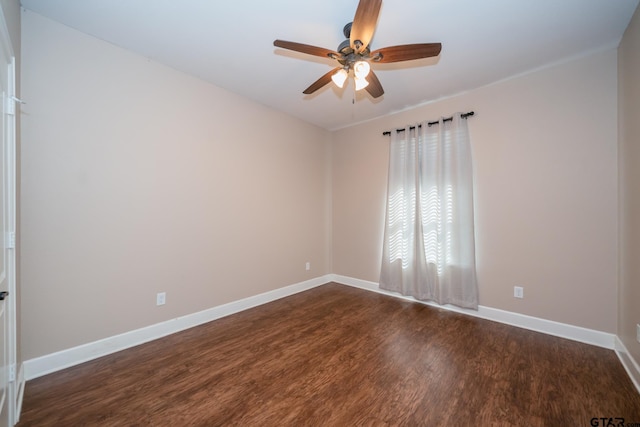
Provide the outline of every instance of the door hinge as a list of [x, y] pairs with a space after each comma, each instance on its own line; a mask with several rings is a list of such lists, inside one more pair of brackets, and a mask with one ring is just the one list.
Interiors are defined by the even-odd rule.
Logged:
[[9, 367], [9, 381], [12, 382], [16, 380], [16, 366], [15, 364], [11, 364]]
[[6, 114], [11, 115], [15, 115], [16, 107], [16, 103], [24, 104], [24, 101], [14, 96], [6, 96], [5, 99], [5, 110]]
[[16, 241], [16, 236], [15, 232], [8, 232], [6, 236], [6, 248], [9, 249], [15, 249]]
[[11, 98], [13, 97], [5, 97], [5, 113], [9, 115], [15, 115], [15, 101]]

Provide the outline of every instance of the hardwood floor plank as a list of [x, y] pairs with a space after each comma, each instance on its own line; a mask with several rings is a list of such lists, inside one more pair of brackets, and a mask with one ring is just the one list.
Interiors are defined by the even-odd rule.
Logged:
[[270, 426], [321, 425], [325, 426], [518, 425], [538, 426], [561, 425], [589, 425], [592, 417], [624, 417], [627, 423], [640, 422], [640, 397], [613, 351], [336, 284], [328, 284], [127, 350], [27, 382], [20, 426], [120, 426], [124, 425], [185, 426], [251, 425]]

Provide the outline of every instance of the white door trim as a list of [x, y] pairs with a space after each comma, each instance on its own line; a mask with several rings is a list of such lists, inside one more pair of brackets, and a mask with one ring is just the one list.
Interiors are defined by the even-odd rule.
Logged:
[[[20, 110], [16, 106], [17, 100], [15, 78], [15, 57], [4, 13], [0, 7], [0, 47], [5, 53], [10, 62], [8, 69], [9, 74], [7, 92], [7, 104], [4, 109], [9, 111], [6, 130], [7, 144], [6, 162], [8, 202], [7, 215], [7, 231], [13, 234], [15, 241], [16, 223], [16, 116]], [[5, 302], [6, 314], [9, 325], [7, 332], [7, 349], [8, 365], [10, 369], [10, 380], [7, 392], [9, 418], [9, 425], [15, 425], [20, 417], [17, 410], [19, 397], [17, 391], [18, 389], [23, 390], [23, 384], [17, 385], [17, 373], [16, 328], [17, 315], [16, 298], [16, 265], [15, 244], [8, 252], [6, 271], [9, 296]]]

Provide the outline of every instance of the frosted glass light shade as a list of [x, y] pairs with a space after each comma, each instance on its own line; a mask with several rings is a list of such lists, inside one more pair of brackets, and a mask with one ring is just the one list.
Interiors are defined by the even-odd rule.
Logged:
[[364, 78], [355, 77], [355, 87], [356, 91], [363, 89], [369, 85], [369, 82]]
[[332, 78], [333, 82], [340, 88], [342, 88], [348, 76], [348, 74], [344, 69], [340, 69], [340, 70], [333, 74], [331, 78]]
[[370, 66], [368, 62], [364, 61], [359, 61], [354, 64], [353, 68], [356, 78], [360, 78], [363, 79], [367, 77], [370, 71]]

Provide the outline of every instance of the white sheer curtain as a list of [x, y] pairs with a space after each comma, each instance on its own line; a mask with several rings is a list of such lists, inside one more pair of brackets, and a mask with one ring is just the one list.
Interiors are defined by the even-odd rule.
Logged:
[[457, 112], [449, 122], [441, 118], [439, 123], [429, 126], [427, 121], [412, 129], [407, 127], [404, 132], [391, 131], [387, 205], [380, 287], [419, 299], [477, 309], [478, 299], [475, 264], [472, 162], [467, 121]]

